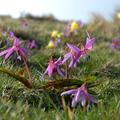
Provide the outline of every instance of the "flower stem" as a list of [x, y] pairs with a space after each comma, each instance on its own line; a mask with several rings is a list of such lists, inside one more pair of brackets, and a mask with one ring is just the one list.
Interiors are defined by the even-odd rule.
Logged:
[[72, 79], [72, 66], [70, 69], [70, 79]]
[[83, 112], [86, 112], [86, 104], [83, 108]]
[[23, 59], [25, 67], [27, 71], [30, 81], [31, 85], [32, 83], [32, 77], [29, 69], [25, 59]]
[[65, 79], [68, 80], [68, 62], [66, 62], [65, 65], [66, 74], [65, 75]]

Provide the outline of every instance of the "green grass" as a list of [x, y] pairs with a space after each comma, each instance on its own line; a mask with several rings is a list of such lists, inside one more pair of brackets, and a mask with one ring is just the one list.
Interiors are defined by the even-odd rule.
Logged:
[[[79, 105], [73, 110], [74, 112], [73, 117], [72, 115], [73, 111], [71, 114], [74, 120], [119, 120], [120, 116], [120, 56], [120, 51], [113, 51], [110, 46], [112, 38], [118, 38], [119, 32], [120, 24], [116, 22], [110, 22], [99, 20], [97, 23], [93, 21], [93, 23], [89, 23], [81, 30], [80, 39], [85, 38], [85, 30], [89, 31], [91, 36], [95, 36], [96, 40], [95, 44], [94, 49], [90, 54], [90, 60], [88, 61], [83, 58], [79, 61], [78, 65], [73, 74], [73, 78], [83, 80], [90, 79], [94, 82], [100, 84], [90, 89], [97, 93], [95, 97], [97, 101], [97, 105], [92, 107], [90, 110], [83, 112]], [[60, 120], [67, 120], [68, 116], [67, 111], [63, 109], [60, 94], [64, 89], [64, 88], [42, 91], [39, 89], [31, 89], [31, 90], [27, 88], [18, 81], [12, 77], [3, 73], [0, 73], [0, 120]], [[29, 23], [29, 28], [23, 29], [20, 25], [20, 20], [10, 19], [5, 19], [4, 21], [0, 19], [0, 40], [4, 42], [5, 38], [7, 37], [7, 32], [10, 30], [14, 31], [16, 36], [20, 37], [22, 40], [29, 39], [34, 39], [38, 41], [39, 47], [37, 50], [33, 50], [31, 55], [29, 59], [29, 65], [33, 78], [34, 85], [39, 87], [50, 80], [47, 76], [44, 81], [41, 76], [44, 71], [45, 71], [46, 67], [51, 55], [54, 53], [56, 57], [63, 56], [65, 52], [65, 45], [66, 41], [63, 39], [62, 44], [59, 49], [53, 50], [55, 51], [46, 49], [46, 45], [50, 39], [50, 32], [53, 30], [59, 30], [61, 33], [65, 27], [65, 23], [61, 22], [45, 21], [37, 21], [28, 19]], [[23, 64], [18, 63], [11, 68], [10, 67], [12, 63], [11, 61], [4, 65], [2, 63], [1, 66], [9, 68], [15, 71], [23, 67]], [[77, 44], [79, 43], [79, 40], [72, 41], [68, 39], [67, 41]], [[5, 47], [3, 42], [2, 47]]]

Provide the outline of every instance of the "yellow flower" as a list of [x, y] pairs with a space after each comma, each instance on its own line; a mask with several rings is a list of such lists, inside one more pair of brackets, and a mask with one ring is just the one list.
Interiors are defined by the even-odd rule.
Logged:
[[62, 35], [63, 37], [63, 33], [59, 33], [57, 36], [57, 38], [61, 38]]
[[120, 12], [117, 13], [117, 18], [119, 18], [120, 20]]
[[58, 31], [53, 31], [51, 34], [52, 39], [53, 38], [56, 38], [58, 35]]
[[55, 48], [55, 45], [53, 41], [50, 41], [47, 46], [47, 48]]
[[74, 31], [78, 29], [78, 23], [76, 22], [72, 22], [71, 27], [71, 31]]

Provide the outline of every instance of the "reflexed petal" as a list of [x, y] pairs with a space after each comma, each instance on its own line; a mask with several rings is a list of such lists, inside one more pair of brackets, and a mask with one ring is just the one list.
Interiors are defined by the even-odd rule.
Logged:
[[8, 48], [10, 49], [5, 50], [0, 53], [0, 56], [2, 56], [6, 54], [11, 48]]
[[55, 64], [59, 65], [62, 64], [62, 61], [60, 56], [56, 62], [55, 60]]
[[80, 53], [80, 49], [77, 47], [71, 44], [67, 43], [67, 46], [73, 51], [78, 53], [79, 51]]
[[49, 78], [50, 77], [51, 77], [53, 72], [54, 66], [55, 65], [51, 65], [49, 64], [46, 70], [43, 75], [43, 78], [48, 71]]
[[27, 62], [27, 56], [25, 50], [23, 48], [19, 48], [19, 51], [18, 52], [22, 59], [24, 58]]
[[19, 46], [20, 44], [20, 42], [18, 38], [15, 38], [14, 41], [13, 46]]
[[9, 49], [9, 50], [5, 56], [5, 60], [9, 58], [12, 53], [14, 52], [13, 48]]
[[72, 107], [75, 107], [78, 102], [80, 101], [81, 92], [78, 88], [78, 90], [72, 101]]
[[70, 106], [75, 107], [79, 101], [76, 101], [75, 96], [72, 101], [72, 105]]
[[86, 97], [84, 93], [82, 96], [81, 105], [84, 107], [86, 103]]
[[47, 74], [48, 70], [48, 67], [44, 73], [43, 72], [43, 77]]
[[89, 39], [91, 38], [87, 38], [85, 47], [86, 49], [91, 50], [93, 47], [93, 43], [94, 45], [95, 38]]
[[64, 63], [71, 57], [71, 53], [68, 53], [64, 55], [64, 59], [63, 59], [62, 63]]
[[79, 61], [79, 57], [82, 55], [80, 53], [75, 59], [74, 57], [73, 66], [76, 67], [76, 63]]
[[66, 95], [72, 94], [76, 94], [77, 93], [77, 89], [72, 89], [74, 90], [69, 90], [61, 93], [61, 96]]
[[74, 61], [74, 57], [72, 55], [71, 57], [71, 61], [69, 65], [69, 68], [73, 66], [74, 64], [73, 65]]
[[27, 54], [27, 49], [20, 47], [21, 50], [26, 54]]
[[52, 77], [54, 67], [52, 66], [48, 66], [47, 70], [48, 68], [48, 73], [49, 77]]
[[75, 96], [75, 101], [79, 102], [81, 94], [82, 94], [81, 89], [78, 89], [78, 90]]

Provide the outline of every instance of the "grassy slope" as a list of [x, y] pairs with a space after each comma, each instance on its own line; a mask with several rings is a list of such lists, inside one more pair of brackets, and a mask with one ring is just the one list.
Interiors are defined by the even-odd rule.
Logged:
[[[82, 59], [80, 61], [73, 77], [76, 78], [85, 78], [90, 76], [94, 76], [96, 78], [96, 82], [101, 82], [101, 85], [93, 89], [98, 93], [97, 98], [99, 103], [97, 107], [93, 107], [89, 112], [82, 112], [80, 106], [75, 110], [74, 120], [81, 120], [79, 119], [88, 120], [111, 120], [111, 119], [115, 120], [119, 120], [120, 116], [120, 81], [119, 83], [120, 77], [120, 53], [117, 51], [112, 51], [110, 47], [111, 38], [115, 38], [119, 36], [119, 27], [120, 27], [119, 23], [109, 23], [103, 20], [89, 24], [85, 27], [92, 35], [96, 37], [96, 41], [94, 49], [90, 54], [91, 58], [89, 62]], [[67, 119], [67, 115], [66, 115], [64, 110], [59, 110], [59, 104], [56, 105], [54, 109], [50, 109], [50, 96], [47, 94], [41, 94], [41, 92], [27, 89], [22, 85], [14, 79], [5, 74], [0, 73], [0, 120], [6, 119], [13, 120], [19, 119], [22, 120], [40, 120]], [[21, 37], [21, 39], [33, 39], [37, 40], [40, 46], [38, 50], [33, 51], [32, 57], [30, 58], [29, 65], [33, 74], [34, 82], [37, 86], [41, 84], [41, 75], [45, 69], [45, 67], [52, 53], [52, 50], [49, 51], [44, 48], [49, 40], [49, 35], [51, 31], [56, 29], [62, 31], [65, 27], [63, 23], [48, 21], [37, 21], [29, 20], [29, 29], [24, 29], [20, 27], [20, 21], [18, 20], [8, 19], [0, 20], [0, 39], [3, 40], [5, 39], [4, 35], [7, 31], [11, 30], [15, 31], [16, 35]], [[63, 50], [63, 46], [56, 51], [56, 56], [62, 55], [65, 51]], [[84, 28], [82, 32], [81, 38], [84, 38]], [[45, 106], [49, 109], [45, 112]], [[44, 107], [41, 108], [42, 104]], [[17, 65], [15, 68], [17, 69]]]

